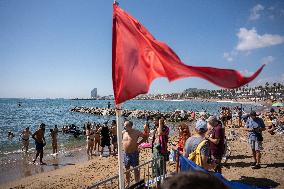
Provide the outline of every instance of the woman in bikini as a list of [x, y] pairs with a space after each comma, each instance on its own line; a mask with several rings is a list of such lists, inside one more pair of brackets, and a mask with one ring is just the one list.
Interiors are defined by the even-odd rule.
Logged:
[[146, 122], [144, 126], [144, 132], [143, 133], [145, 137], [146, 135], [146, 141], [147, 143], [150, 141], [148, 141], [150, 133], [150, 127], [148, 122]]
[[94, 138], [95, 136], [94, 147], [94, 151], [96, 151], [96, 147], [98, 146], [97, 150], [99, 151], [100, 141], [100, 131], [99, 130], [100, 126], [97, 124], [95, 128], [95, 133]]
[[95, 134], [92, 128], [91, 129], [91, 124], [89, 123], [87, 123], [86, 135], [87, 137], [87, 154], [92, 156], [94, 144], [94, 134]]
[[29, 127], [26, 128], [26, 129], [22, 131], [21, 135], [23, 147], [22, 145], [22, 151], [24, 151], [24, 148], [26, 153], [27, 153], [29, 145], [29, 136], [33, 134], [29, 131]]

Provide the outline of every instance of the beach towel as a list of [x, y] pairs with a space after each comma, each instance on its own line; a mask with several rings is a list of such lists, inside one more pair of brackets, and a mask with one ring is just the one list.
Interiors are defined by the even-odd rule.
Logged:
[[230, 181], [223, 177], [223, 175], [219, 173], [209, 173], [208, 171], [197, 165], [192, 161], [185, 157], [181, 155], [179, 156], [180, 166], [180, 171], [193, 171], [191, 172], [201, 171], [210, 174], [212, 174], [223, 182], [224, 182], [225, 185], [228, 186], [229, 189], [266, 189], [261, 187], [252, 186], [235, 181]]

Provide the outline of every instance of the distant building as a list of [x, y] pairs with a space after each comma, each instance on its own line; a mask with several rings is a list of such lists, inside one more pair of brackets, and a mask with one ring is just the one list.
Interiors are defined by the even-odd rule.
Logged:
[[91, 92], [91, 98], [97, 98], [98, 97], [97, 92], [97, 88], [94, 88]]

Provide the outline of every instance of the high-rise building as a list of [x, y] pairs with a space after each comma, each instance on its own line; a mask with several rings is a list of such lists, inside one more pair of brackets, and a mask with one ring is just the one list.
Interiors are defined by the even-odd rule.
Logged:
[[97, 98], [97, 88], [94, 88], [91, 92], [91, 98]]

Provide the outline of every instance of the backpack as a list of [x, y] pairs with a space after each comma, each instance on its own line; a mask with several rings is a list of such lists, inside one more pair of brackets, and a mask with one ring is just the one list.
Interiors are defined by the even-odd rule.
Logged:
[[191, 153], [189, 155], [188, 159], [192, 161], [197, 165], [203, 167], [201, 155], [201, 148], [205, 146], [206, 145], [208, 141], [207, 140], [203, 140], [202, 142], [198, 144], [197, 148]]

